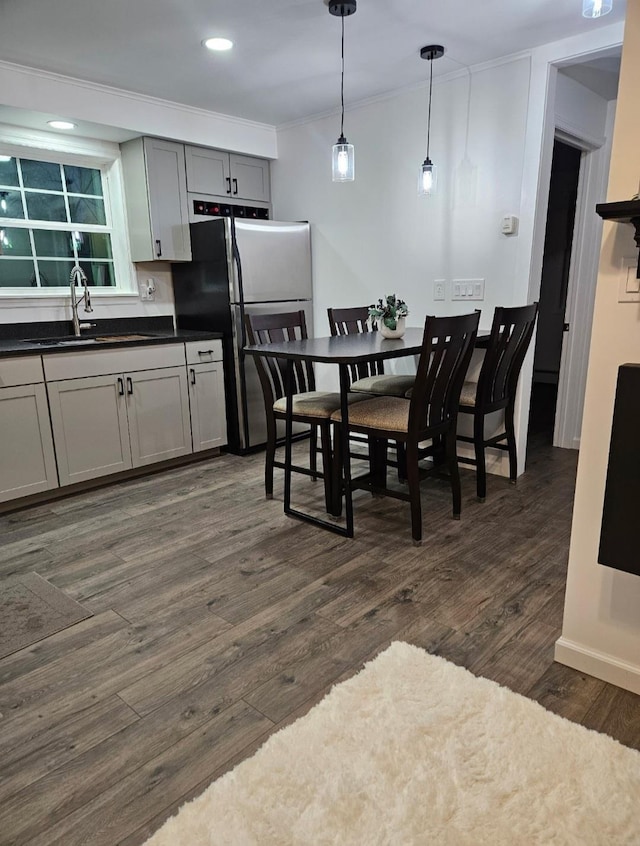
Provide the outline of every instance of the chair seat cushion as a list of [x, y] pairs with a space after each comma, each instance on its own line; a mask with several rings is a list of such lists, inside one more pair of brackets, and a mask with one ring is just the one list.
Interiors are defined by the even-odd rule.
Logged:
[[460, 405], [474, 407], [476, 404], [476, 394], [478, 386], [476, 382], [464, 382], [460, 399]]
[[[410, 405], [409, 400], [402, 398], [389, 396], [387, 397], [377, 397], [358, 403], [349, 409], [349, 425], [360, 426], [388, 431], [401, 432], [408, 432], [409, 409]], [[341, 422], [341, 413], [339, 409], [330, 416], [333, 422]]]
[[351, 390], [355, 392], [364, 392], [382, 396], [389, 396], [404, 397], [407, 390], [411, 389], [415, 381], [415, 376], [409, 375], [405, 375], [381, 374], [360, 379], [351, 383]]
[[[313, 391], [293, 395], [293, 414], [297, 416], [323, 418], [329, 418], [335, 410], [340, 408], [340, 393]], [[348, 393], [348, 404], [364, 402], [373, 395]], [[286, 414], [286, 398], [282, 397], [273, 404], [274, 412]]]

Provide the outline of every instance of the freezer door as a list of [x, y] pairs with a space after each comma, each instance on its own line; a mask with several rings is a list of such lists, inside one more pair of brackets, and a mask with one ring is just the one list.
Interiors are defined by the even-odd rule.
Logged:
[[[294, 223], [235, 219], [236, 241], [240, 260], [244, 298], [244, 303], [312, 299], [310, 229], [308, 223]], [[240, 302], [236, 271], [232, 301]]]
[[[259, 379], [254, 357], [248, 355], [241, 357], [239, 348], [242, 336], [240, 329], [240, 307], [233, 307], [234, 335], [238, 342], [237, 357], [237, 374], [242, 388], [238, 392], [239, 411], [241, 447], [244, 450], [266, 444], [267, 438], [266, 420], [262, 388]], [[305, 302], [282, 302], [256, 305], [248, 304], [245, 308], [245, 314], [266, 314], [304, 310], [308, 330], [312, 332], [313, 318], [311, 301]], [[284, 423], [278, 422], [278, 438], [284, 437]], [[303, 431], [306, 427], [296, 424], [293, 432]], [[244, 423], [245, 418], [247, 422], [248, 440], [244, 437]], [[244, 360], [244, 367], [240, 364]]]

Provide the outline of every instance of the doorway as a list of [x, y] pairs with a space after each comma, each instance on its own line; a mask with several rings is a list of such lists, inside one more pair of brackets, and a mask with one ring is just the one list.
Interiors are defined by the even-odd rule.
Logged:
[[569, 328], [565, 322], [565, 315], [573, 244], [579, 181], [583, 151], [557, 138], [554, 142], [539, 302], [539, 311], [534, 358], [533, 382], [530, 408], [529, 437], [540, 443], [553, 443], [564, 332]]

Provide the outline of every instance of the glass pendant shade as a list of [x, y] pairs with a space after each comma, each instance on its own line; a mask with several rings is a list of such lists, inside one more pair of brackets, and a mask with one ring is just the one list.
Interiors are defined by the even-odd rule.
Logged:
[[596, 18], [608, 14], [612, 9], [612, 0], [583, 0], [583, 5], [582, 16], [589, 18]]
[[355, 161], [354, 146], [348, 142], [342, 134], [332, 149], [332, 178], [334, 182], [341, 182], [354, 181], [355, 177]]
[[437, 183], [437, 168], [427, 156], [420, 168], [419, 174], [418, 191], [418, 195], [422, 197], [429, 197], [436, 193]]

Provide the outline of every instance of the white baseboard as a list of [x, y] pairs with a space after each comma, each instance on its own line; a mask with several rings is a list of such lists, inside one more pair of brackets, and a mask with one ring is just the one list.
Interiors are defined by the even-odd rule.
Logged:
[[554, 657], [555, 661], [637, 694], [640, 694], [640, 665], [629, 664], [610, 655], [586, 647], [562, 637], [556, 641]]

